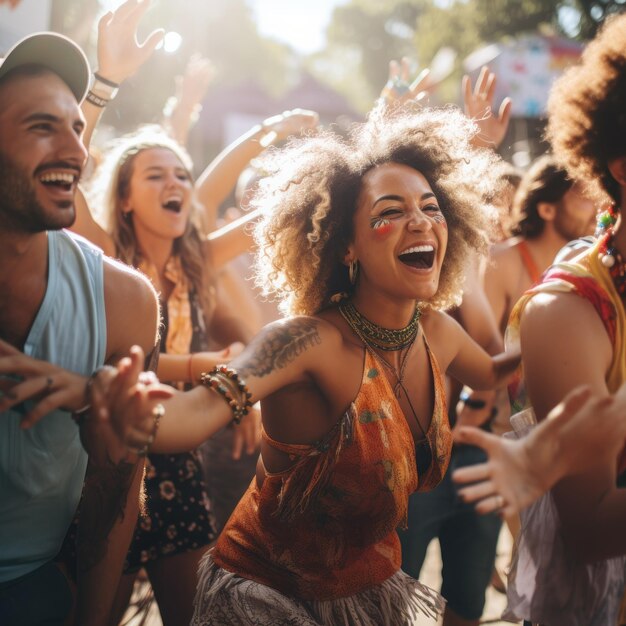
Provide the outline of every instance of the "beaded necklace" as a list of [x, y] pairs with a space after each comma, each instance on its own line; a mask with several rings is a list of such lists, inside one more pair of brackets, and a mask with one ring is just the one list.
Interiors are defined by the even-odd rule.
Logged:
[[350, 326], [367, 344], [384, 351], [397, 351], [410, 346], [414, 342], [418, 332], [421, 313], [417, 305], [408, 325], [401, 329], [388, 329], [378, 325], [363, 316], [350, 301], [344, 301], [338, 307], [342, 316]]
[[[408, 393], [403, 383], [406, 365], [419, 330], [419, 320], [421, 313], [417, 306], [410, 322], [405, 328], [397, 330], [381, 327], [364, 317], [351, 302], [342, 302], [338, 307], [341, 314], [350, 327], [366, 346], [376, 354], [382, 363], [396, 377], [396, 382], [393, 387], [396, 398], [400, 399], [400, 389], [404, 393], [415, 421], [424, 439], [428, 436], [419, 420]], [[397, 350], [401, 351], [399, 368], [397, 368], [385, 358], [377, 352], [376, 348], [388, 351]], [[380, 338], [384, 336], [387, 340], [384, 346], [380, 345]], [[391, 340], [395, 341], [395, 347], [391, 347]], [[418, 443], [425, 443], [429, 447], [430, 445], [427, 440]], [[379, 342], [376, 344], [373, 337]], [[403, 356], [401, 350], [405, 350]]]

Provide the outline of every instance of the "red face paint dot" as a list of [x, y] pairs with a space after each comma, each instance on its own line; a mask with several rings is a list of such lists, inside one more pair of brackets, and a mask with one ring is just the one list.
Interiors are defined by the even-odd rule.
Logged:
[[373, 231], [376, 236], [381, 238], [387, 236], [391, 231], [392, 227], [393, 226], [389, 223], [385, 224], [381, 224], [383, 225], [373, 228]]

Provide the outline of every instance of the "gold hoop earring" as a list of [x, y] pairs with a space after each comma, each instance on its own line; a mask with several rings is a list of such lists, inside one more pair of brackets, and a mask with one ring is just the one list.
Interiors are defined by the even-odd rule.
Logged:
[[349, 270], [349, 280], [351, 285], [355, 285], [357, 280], [358, 274], [359, 265], [357, 260], [355, 260], [350, 262], [348, 270]]

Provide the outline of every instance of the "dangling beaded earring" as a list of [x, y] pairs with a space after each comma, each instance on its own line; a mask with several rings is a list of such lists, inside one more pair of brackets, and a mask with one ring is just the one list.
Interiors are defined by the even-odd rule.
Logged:
[[615, 264], [618, 253], [616, 249], [613, 245], [613, 233], [615, 224], [619, 213], [615, 205], [612, 205], [597, 215], [597, 226], [595, 234], [596, 238], [601, 239], [599, 250], [599, 257], [602, 264], [608, 268], [612, 268]]
[[614, 233], [614, 227], [620, 211], [613, 205], [598, 215], [597, 224], [596, 236], [601, 238], [599, 249], [599, 257], [601, 262], [609, 271], [614, 286], [619, 295], [623, 297], [626, 293], [626, 266], [622, 257], [619, 251], [614, 245], [613, 241]]
[[350, 262], [349, 267], [349, 278], [351, 285], [355, 285], [358, 275], [358, 268], [359, 268], [357, 259], [355, 260]]

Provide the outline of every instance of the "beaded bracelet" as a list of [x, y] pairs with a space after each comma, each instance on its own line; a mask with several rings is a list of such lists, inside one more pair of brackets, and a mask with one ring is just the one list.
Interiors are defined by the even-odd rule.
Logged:
[[225, 365], [218, 365], [210, 372], [202, 374], [200, 379], [202, 384], [209, 388], [213, 389], [225, 398], [231, 408], [234, 423], [239, 424], [244, 416], [246, 416], [252, 406], [251, 395], [245, 383], [240, 377], [236, 370]]

